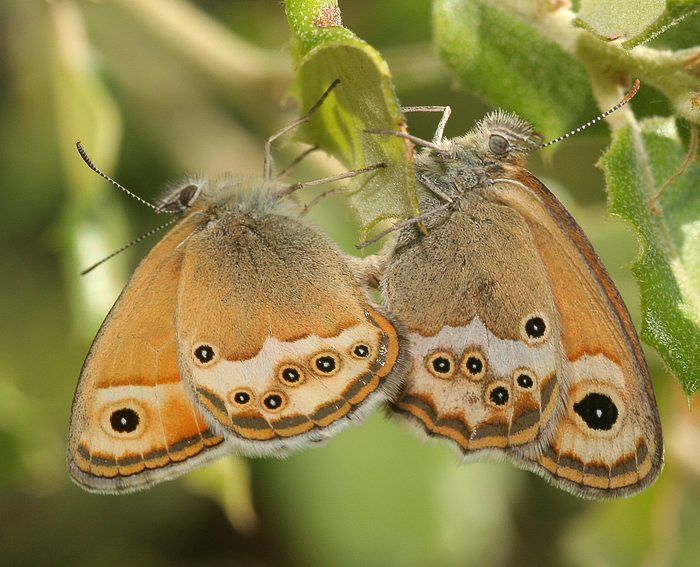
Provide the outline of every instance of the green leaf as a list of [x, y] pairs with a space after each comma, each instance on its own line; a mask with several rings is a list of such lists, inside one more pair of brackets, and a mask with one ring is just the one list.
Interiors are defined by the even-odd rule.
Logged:
[[458, 78], [460, 85], [484, 99], [491, 105], [513, 110], [530, 121], [548, 138], [557, 136], [580, 124], [584, 115], [593, 113], [594, 106], [586, 70], [580, 62], [528, 22], [487, 2], [478, 0], [436, 0], [433, 12], [435, 41], [442, 57]]
[[609, 40], [634, 37], [641, 33], [663, 15], [665, 8], [666, 0], [619, 0], [613, 3], [603, 0], [582, 0], [579, 12], [577, 23], [604, 39]]
[[298, 66], [293, 89], [303, 108], [308, 109], [316, 102], [323, 91], [337, 78], [342, 82], [324, 103], [300, 135], [303, 140], [317, 145], [335, 157], [348, 168], [353, 169], [380, 162], [387, 164], [386, 169], [354, 177], [351, 186], [353, 192], [349, 199], [365, 232], [383, 219], [411, 217], [417, 210], [417, 202], [414, 194], [410, 147], [401, 139], [393, 136], [364, 133], [365, 129], [399, 130], [404, 122], [394, 93], [388, 66], [375, 49], [342, 26], [337, 2], [317, 0], [287, 0], [286, 7], [288, 21], [293, 34], [295, 57]]
[[700, 11], [700, 2], [696, 0], [619, 0], [615, 3], [604, 0], [582, 0], [577, 23], [604, 39], [608, 40], [617, 39], [625, 39], [622, 44], [627, 50], [646, 42], [663, 33], [669, 28], [674, 26], [690, 14]]
[[700, 167], [693, 161], [685, 173], [668, 185], [656, 203], [656, 211], [650, 206], [652, 197], [679, 168], [685, 156], [673, 118], [653, 118], [642, 122], [640, 128], [628, 127], [615, 132], [612, 144], [598, 163], [605, 173], [609, 194], [611, 211], [627, 221], [635, 228], [641, 243], [641, 254], [631, 267], [640, 287], [643, 319], [641, 335], [644, 341], [653, 346], [676, 375], [689, 395], [696, 391], [700, 382], [700, 190]]

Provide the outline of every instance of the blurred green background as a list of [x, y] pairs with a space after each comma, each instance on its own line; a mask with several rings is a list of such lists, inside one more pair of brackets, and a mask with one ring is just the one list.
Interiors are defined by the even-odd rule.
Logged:
[[[230, 458], [145, 492], [119, 497], [86, 494], [68, 480], [64, 455], [70, 405], [82, 361], [99, 324], [133, 268], [156, 239], [140, 244], [82, 279], [78, 271], [163, 221], [87, 170], [73, 146], [79, 138], [97, 164], [131, 190], [149, 200], [186, 173], [262, 173], [263, 140], [299, 112], [286, 93], [293, 75], [284, 10], [279, 2], [139, 0], [68, 1], [2, 0], [0, 7], [0, 167], [3, 190], [0, 379], [0, 565], [470, 566], [694, 566], [700, 558], [700, 403], [689, 403], [653, 352], [648, 352], [667, 442], [666, 467], [658, 483], [638, 497], [610, 502], [585, 502], [548, 485], [542, 479], [503, 462], [460, 465], [448, 446], [422, 443], [408, 429], [376, 412], [363, 426], [349, 428], [324, 446], [282, 460]], [[430, 2], [350, 0], [342, 3], [344, 24], [379, 49], [392, 68], [399, 98], [403, 105], [450, 104], [454, 109], [446, 135], [463, 134], [489, 107], [452, 86], [454, 81], [431, 47]], [[608, 142], [605, 126], [566, 142], [546, 162], [534, 155], [529, 165], [567, 205], [593, 241], [638, 322], [638, 292], [626, 265], [636, 254], [636, 241], [624, 225], [606, 216], [603, 177], [594, 164]], [[311, 217], [352, 254], [357, 238], [355, 223], [341, 199], [329, 198], [313, 209]], [[316, 154], [294, 173], [301, 180], [340, 170], [331, 159]], [[653, 93], [634, 102], [640, 114], [666, 113], [665, 102]], [[409, 116], [412, 133], [430, 138], [436, 117]], [[288, 140], [277, 145], [278, 165], [290, 161], [302, 148]]]

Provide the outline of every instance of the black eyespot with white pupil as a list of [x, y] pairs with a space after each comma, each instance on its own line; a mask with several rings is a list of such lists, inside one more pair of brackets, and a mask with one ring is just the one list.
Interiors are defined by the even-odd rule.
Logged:
[[573, 405], [574, 411], [579, 415], [590, 429], [606, 431], [611, 429], [616, 422], [619, 414], [618, 410], [614, 402], [609, 396], [599, 393], [589, 393], [581, 400]]
[[500, 135], [496, 134], [492, 134], [489, 138], [489, 148], [491, 152], [497, 155], [502, 155], [507, 153], [510, 148], [510, 144], [506, 138]]
[[327, 374], [334, 372], [337, 366], [337, 363], [334, 357], [329, 355], [318, 356], [315, 361], [315, 365], [318, 371], [322, 373]]
[[272, 411], [280, 409], [282, 406], [284, 401], [281, 395], [277, 394], [269, 394], [263, 399], [263, 404], [268, 410]]
[[213, 348], [209, 345], [204, 344], [199, 346], [194, 350], [194, 354], [198, 361], [202, 364], [207, 364], [213, 361], [215, 356], [215, 352]]
[[465, 366], [467, 370], [470, 374], [475, 375], [479, 374], [483, 369], [483, 363], [481, 359], [475, 356], [469, 356], [465, 362]]
[[509, 398], [509, 394], [508, 389], [503, 386], [498, 386], [491, 390], [489, 395], [491, 402], [496, 405], [501, 406], [507, 404]]
[[370, 351], [369, 346], [365, 344], [359, 343], [353, 347], [352, 352], [355, 357], [360, 358], [366, 358], [370, 355]]
[[245, 405], [249, 403], [251, 399], [251, 397], [249, 393], [245, 391], [239, 391], [234, 394], [233, 398], [235, 402], [240, 405]]
[[292, 383], [296, 383], [301, 379], [301, 374], [299, 370], [293, 367], [287, 367], [282, 370], [281, 374], [282, 378], [285, 382]]
[[520, 373], [517, 378], [517, 382], [519, 386], [525, 389], [529, 389], [533, 386], [534, 382], [533, 377], [528, 374], [524, 373]]
[[136, 430], [139, 424], [140, 420], [138, 413], [130, 408], [122, 408], [113, 412], [110, 417], [110, 424], [113, 430], [119, 433], [130, 433]]
[[543, 337], [546, 331], [546, 326], [545, 322], [540, 316], [535, 316], [528, 319], [525, 324], [525, 330], [528, 336], [533, 339], [537, 339]]
[[448, 374], [451, 369], [451, 361], [447, 358], [442, 356], [438, 356], [432, 359], [432, 366], [435, 372], [442, 374]]

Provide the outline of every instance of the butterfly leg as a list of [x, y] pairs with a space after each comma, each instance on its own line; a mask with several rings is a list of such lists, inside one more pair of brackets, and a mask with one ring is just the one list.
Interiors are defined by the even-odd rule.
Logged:
[[411, 106], [409, 107], [402, 107], [401, 111], [405, 113], [412, 112], [441, 112], [443, 113], [432, 139], [433, 143], [437, 144], [441, 143], [446, 124], [451, 114], [451, 106]]
[[299, 117], [273, 134], [266, 140], [264, 154], [264, 175], [265, 179], [272, 179], [271, 143], [287, 132], [309, 121], [311, 117], [318, 109], [336, 86], [340, 83], [340, 79], [336, 79], [331, 84], [307, 113]]
[[368, 240], [362, 242], [355, 247], [361, 249], [379, 240], [385, 236], [391, 233], [401, 229], [409, 225], [419, 223], [425, 219], [436, 214], [444, 211], [451, 207], [452, 203], [449, 202], [436, 207], [422, 214], [405, 220], [395, 224]]
[[436, 196], [443, 201], [448, 203], [452, 203], [453, 199], [439, 188], [435, 182], [429, 177], [419, 172], [416, 172], [415, 175], [416, 180], [420, 182], [423, 186]]
[[320, 148], [315, 145], [304, 151], [299, 155], [282, 170], [274, 176], [278, 179], [283, 179], [303, 160], [309, 155]]
[[277, 197], [281, 198], [285, 197], [301, 188], [307, 187], [316, 186], [356, 176], [365, 173], [385, 168], [387, 164], [381, 163], [377, 163], [366, 167], [353, 170], [338, 174], [304, 182], [299, 182], [292, 184], [277, 192]]

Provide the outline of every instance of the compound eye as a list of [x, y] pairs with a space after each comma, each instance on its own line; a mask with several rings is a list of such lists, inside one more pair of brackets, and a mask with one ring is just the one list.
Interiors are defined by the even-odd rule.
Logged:
[[183, 188], [180, 192], [178, 196], [178, 201], [182, 208], [185, 209], [195, 200], [199, 193], [199, 186], [191, 184]]
[[488, 144], [491, 152], [497, 155], [502, 155], [507, 154], [510, 148], [510, 144], [506, 138], [500, 135], [496, 134], [490, 135]]

